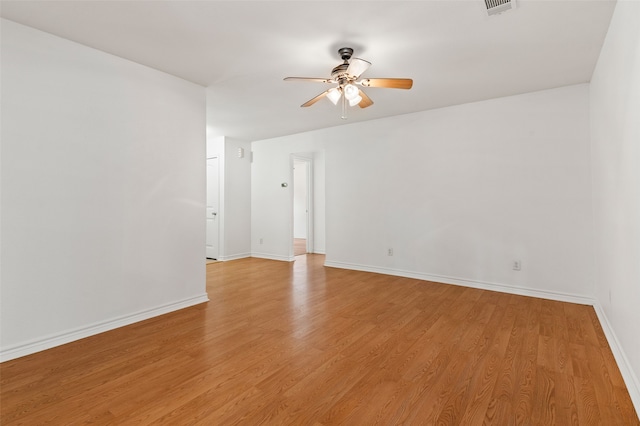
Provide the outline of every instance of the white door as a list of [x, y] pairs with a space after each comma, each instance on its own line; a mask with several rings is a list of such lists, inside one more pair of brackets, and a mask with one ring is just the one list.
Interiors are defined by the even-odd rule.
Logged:
[[207, 159], [207, 186], [206, 209], [206, 258], [217, 259], [219, 255], [219, 169], [218, 158], [215, 157]]

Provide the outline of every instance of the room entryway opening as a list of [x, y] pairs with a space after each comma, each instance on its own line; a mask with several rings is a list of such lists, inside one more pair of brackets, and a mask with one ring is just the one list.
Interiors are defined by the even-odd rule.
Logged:
[[313, 209], [312, 196], [313, 189], [312, 180], [312, 157], [297, 154], [292, 156], [293, 176], [293, 234], [292, 249], [294, 256], [303, 255], [307, 253], [313, 253], [313, 226], [312, 222], [313, 216], [312, 207]]
[[218, 259], [219, 255], [219, 165], [219, 159], [216, 157], [207, 158], [206, 187], [206, 255], [207, 261], [214, 259]]

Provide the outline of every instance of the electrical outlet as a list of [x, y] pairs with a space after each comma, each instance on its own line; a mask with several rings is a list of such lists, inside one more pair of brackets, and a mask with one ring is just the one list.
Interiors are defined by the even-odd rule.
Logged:
[[388, 250], [388, 256], [393, 256], [393, 250], [394, 249], [390, 248]]
[[259, 244], [263, 244], [263, 238], [260, 238], [259, 240]]
[[513, 270], [518, 271], [522, 270], [521, 269], [521, 261], [517, 260], [514, 260], [513, 263]]

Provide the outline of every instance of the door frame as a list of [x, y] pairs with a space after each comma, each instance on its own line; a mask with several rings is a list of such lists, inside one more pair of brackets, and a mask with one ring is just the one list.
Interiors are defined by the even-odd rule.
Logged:
[[[217, 239], [216, 243], [217, 251], [217, 256], [214, 260], [220, 260], [222, 253], [222, 248], [220, 244], [221, 240], [221, 236], [222, 228], [221, 224], [222, 220], [221, 210], [221, 187], [220, 183], [221, 173], [221, 165], [220, 156], [216, 154], [212, 155], [207, 155], [206, 160], [205, 167], [207, 167], [205, 178], [206, 182], [206, 191], [208, 192], [209, 181], [208, 168], [206, 164], [213, 159], [217, 160], [217, 170], [218, 174], [217, 179], [218, 183], [217, 194], [218, 199], [217, 202], [217, 207], [216, 218], [215, 222], [217, 227], [217, 233], [216, 231]], [[205, 211], [208, 210], [207, 200], [205, 195]], [[205, 236], [205, 258], [208, 259], [206, 251], [206, 245], [207, 241]], [[208, 219], [205, 214], [206, 220]]]
[[313, 201], [314, 197], [313, 168], [313, 153], [296, 153], [291, 155], [290, 162], [290, 182], [294, 183], [291, 190], [290, 205], [291, 218], [290, 235], [290, 252], [292, 256], [294, 252], [294, 190], [295, 186], [294, 173], [295, 162], [302, 162], [306, 163], [306, 170], [307, 174], [306, 179], [307, 190], [306, 192], [307, 198], [306, 202], [307, 212], [307, 230], [306, 249], [307, 253], [313, 253], [314, 243], [314, 205]]

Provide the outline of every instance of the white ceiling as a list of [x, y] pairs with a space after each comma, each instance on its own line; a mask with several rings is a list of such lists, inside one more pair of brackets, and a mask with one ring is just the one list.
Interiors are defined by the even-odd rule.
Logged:
[[[3, 17], [154, 68], [207, 87], [212, 95], [209, 113], [215, 124], [207, 129], [210, 134], [257, 140], [360, 121], [586, 82], [590, 80], [615, 4], [612, 0], [569, 1], [541, 0], [518, 0], [517, 9], [487, 18], [482, 0], [406, 1], [88, 1], [3, 1], [0, 6]], [[285, 76], [329, 77], [331, 69], [341, 63], [336, 50], [344, 46], [355, 48], [355, 56], [374, 63], [364, 77], [401, 77], [414, 79], [412, 90], [370, 88], [365, 90], [375, 103], [367, 109], [352, 108], [346, 121], [340, 119], [339, 109], [325, 99], [309, 108], [300, 108], [301, 104], [325, 90], [326, 86], [320, 83], [283, 82]]]

